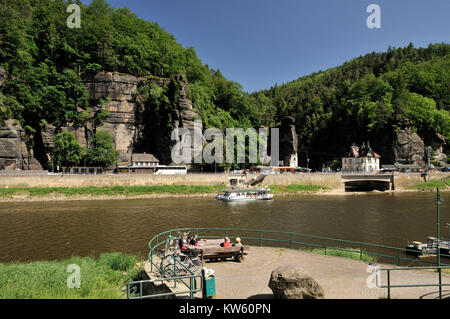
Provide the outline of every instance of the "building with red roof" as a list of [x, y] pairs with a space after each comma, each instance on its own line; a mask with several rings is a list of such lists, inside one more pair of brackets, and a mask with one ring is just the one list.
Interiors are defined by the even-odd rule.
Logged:
[[360, 146], [353, 144], [350, 149], [344, 157], [342, 157], [342, 172], [352, 172], [373, 173], [377, 173], [380, 169], [380, 165], [381, 155], [377, 154], [370, 146], [368, 141], [366, 146], [365, 142]]

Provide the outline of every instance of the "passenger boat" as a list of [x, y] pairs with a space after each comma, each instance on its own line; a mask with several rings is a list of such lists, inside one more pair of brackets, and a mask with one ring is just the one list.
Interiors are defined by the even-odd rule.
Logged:
[[[428, 237], [426, 245], [420, 242], [416, 241], [408, 244], [406, 248], [406, 254], [411, 255], [418, 256], [435, 255], [437, 252], [437, 246], [438, 240], [433, 237]], [[450, 252], [450, 241], [446, 240], [439, 240], [439, 248], [440, 254], [445, 256], [445, 257], [449, 256]]]
[[225, 190], [216, 196], [216, 199], [221, 200], [225, 202], [248, 201], [261, 200], [269, 200], [273, 199], [274, 195], [270, 193], [270, 189], [261, 188], [263, 189], [239, 189]]

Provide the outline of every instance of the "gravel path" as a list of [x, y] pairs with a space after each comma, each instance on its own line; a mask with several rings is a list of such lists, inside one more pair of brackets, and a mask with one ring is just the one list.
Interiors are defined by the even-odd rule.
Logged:
[[[290, 249], [252, 247], [243, 263], [237, 263], [232, 261], [220, 262], [207, 262], [206, 267], [214, 269], [215, 273], [216, 288], [217, 298], [235, 298], [239, 299], [254, 298], [272, 298], [272, 293], [268, 285], [271, 271], [282, 264], [298, 264], [323, 286], [325, 293], [325, 298], [340, 299], [350, 298], [355, 299], [375, 299], [387, 297], [387, 289], [368, 288], [367, 280], [371, 273], [367, 272], [368, 263], [340, 257], [328, 256]], [[391, 276], [391, 284], [433, 284], [438, 283], [438, 274], [432, 271], [416, 270], [394, 272]], [[438, 287], [424, 287], [422, 288], [397, 288], [391, 290], [391, 298], [404, 299], [415, 299], [422, 298], [429, 299], [438, 297]], [[450, 287], [443, 287], [443, 295], [450, 298]], [[443, 277], [443, 283], [450, 284], [450, 275], [446, 274]], [[392, 268], [392, 265], [383, 265], [379, 264], [380, 268]], [[383, 274], [381, 285], [386, 284], [386, 276]]]

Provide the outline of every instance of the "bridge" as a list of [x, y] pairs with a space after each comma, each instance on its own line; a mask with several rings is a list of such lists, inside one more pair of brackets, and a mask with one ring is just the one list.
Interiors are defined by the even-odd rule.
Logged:
[[344, 183], [346, 191], [365, 191], [380, 190], [378, 191], [395, 190], [394, 179], [394, 174], [381, 174], [359, 173], [343, 172], [341, 176], [341, 182]]

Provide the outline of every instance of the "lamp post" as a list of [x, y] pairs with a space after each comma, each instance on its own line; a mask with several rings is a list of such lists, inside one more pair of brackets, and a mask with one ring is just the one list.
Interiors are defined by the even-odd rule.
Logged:
[[440, 266], [440, 213], [439, 209], [441, 204], [444, 200], [440, 197], [440, 190], [441, 189], [437, 188], [436, 205], [437, 206], [436, 213], [436, 222], [437, 242], [437, 265]]
[[440, 205], [443, 200], [440, 196], [440, 190], [438, 187], [437, 189], [436, 203], [437, 207], [436, 214], [437, 221], [436, 219], [437, 235], [437, 262], [439, 278], [439, 299], [442, 299], [442, 271], [440, 267], [441, 266], [440, 261], [440, 225], [439, 220], [440, 222], [439, 209]]
[[307, 170], [309, 167], [309, 158], [308, 151], [306, 150], [299, 150], [299, 152], [305, 152], [306, 154], [306, 163], [307, 165], [306, 164], [307, 168], [306, 166]]

